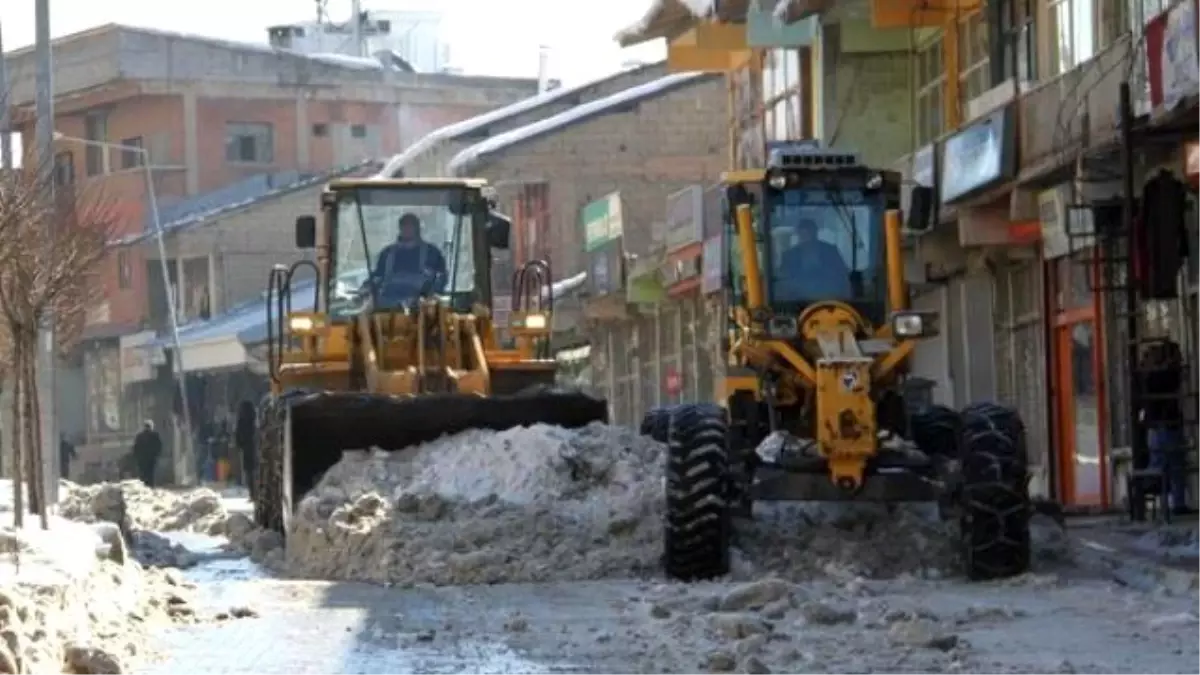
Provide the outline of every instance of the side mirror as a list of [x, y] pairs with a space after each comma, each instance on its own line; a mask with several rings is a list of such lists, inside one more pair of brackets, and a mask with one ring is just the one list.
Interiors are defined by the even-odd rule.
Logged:
[[295, 224], [295, 243], [298, 249], [312, 249], [316, 247], [316, 217], [309, 215], [297, 217]]
[[910, 194], [910, 202], [908, 211], [905, 215], [905, 229], [912, 233], [926, 233], [933, 229], [936, 223], [934, 222], [936, 210], [934, 202], [934, 192], [932, 188], [918, 185], [913, 187]]
[[494, 211], [489, 213], [486, 228], [486, 237], [489, 248], [505, 250], [509, 248], [510, 241], [511, 219], [504, 215]]

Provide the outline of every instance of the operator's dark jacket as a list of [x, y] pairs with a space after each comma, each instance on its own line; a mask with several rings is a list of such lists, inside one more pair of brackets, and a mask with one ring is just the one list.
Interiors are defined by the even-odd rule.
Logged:
[[373, 277], [380, 282], [386, 281], [389, 275], [394, 272], [410, 274], [423, 273], [436, 279], [432, 286], [434, 290], [442, 290], [446, 281], [447, 273], [446, 261], [442, 253], [436, 246], [423, 241], [414, 246], [402, 246], [396, 243], [389, 244], [380, 251]]

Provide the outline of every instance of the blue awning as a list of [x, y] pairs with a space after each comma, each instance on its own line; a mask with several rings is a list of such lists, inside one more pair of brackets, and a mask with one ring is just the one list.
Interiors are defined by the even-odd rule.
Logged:
[[[179, 330], [180, 345], [185, 349], [189, 346], [224, 339], [235, 339], [247, 345], [257, 344], [266, 340], [267, 308], [267, 299], [263, 297], [236, 307], [209, 320], [194, 322], [181, 326]], [[291, 310], [295, 312], [311, 311], [314, 307], [314, 282], [310, 280], [293, 286], [291, 294]], [[160, 337], [146, 348], [174, 349], [174, 339], [168, 334]]]

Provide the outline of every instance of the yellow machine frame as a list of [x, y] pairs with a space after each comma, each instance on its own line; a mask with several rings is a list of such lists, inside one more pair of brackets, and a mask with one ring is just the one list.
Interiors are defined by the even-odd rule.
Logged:
[[[774, 370], [779, 377], [777, 399], [784, 404], [797, 402], [806, 390], [815, 392], [814, 439], [821, 455], [827, 460], [830, 480], [850, 492], [863, 485], [866, 462], [877, 453], [878, 445], [875, 403], [871, 397], [872, 387], [888, 384], [898, 373], [915, 346], [917, 338], [895, 339], [892, 321], [874, 327], [848, 304], [836, 301], [819, 302], [806, 308], [798, 318], [799, 337], [819, 347], [819, 356], [809, 359], [786, 340], [772, 338], [765, 324], [767, 301], [758, 257], [755, 227], [750, 205], [742, 204], [735, 206], [733, 224], [745, 280], [744, 304], [731, 310], [735, 328], [731, 329], [728, 357], [731, 366], [785, 363], [789, 367]], [[901, 212], [890, 208], [885, 215], [885, 255], [888, 284], [888, 300], [893, 313], [908, 310], [908, 292], [903, 274]], [[719, 400], [725, 402], [737, 392], [745, 392], [762, 401], [761, 384], [757, 375], [742, 371], [726, 375], [717, 388]], [[746, 170], [726, 173], [721, 177], [725, 185], [763, 184], [767, 177], [766, 170]], [[891, 344], [883, 354], [863, 355], [856, 334], [866, 334]]]

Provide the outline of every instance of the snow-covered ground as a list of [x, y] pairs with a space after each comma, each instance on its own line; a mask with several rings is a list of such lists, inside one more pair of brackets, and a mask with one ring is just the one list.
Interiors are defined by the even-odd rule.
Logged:
[[[1166, 584], [1133, 568], [1105, 552], [1081, 547], [1054, 523], [1037, 518], [1034, 571], [1003, 583], [971, 584], [960, 577], [952, 527], [939, 521], [933, 509], [834, 505], [782, 508], [764, 504], [752, 522], [739, 524], [734, 571], [727, 580], [689, 585], [665, 581], [658, 561], [662, 534], [662, 447], [626, 429], [597, 425], [574, 431], [545, 427], [499, 432], [470, 432], [395, 454], [350, 452], [300, 504], [286, 552], [278, 535], [255, 530], [242, 494], [150, 491], [136, 483], [95, 487], [67, 495], [78, 518], [123, 517], [132, 529], [162, 527], [182, 532], [137, 531], [135, 554], [152, 564], [187, 568], [172, 580], [198, 586], [187, 612], [216, 619], [157, 631], [153, 657], [134, 664], [145, 673], [448, 672], [1194, 672], [1199, 657], [1194, 577]], [[247, 552], [274, 572], [235, 557]], [[223, 554], [219, 537], [227, 534], [234, 550]]]

